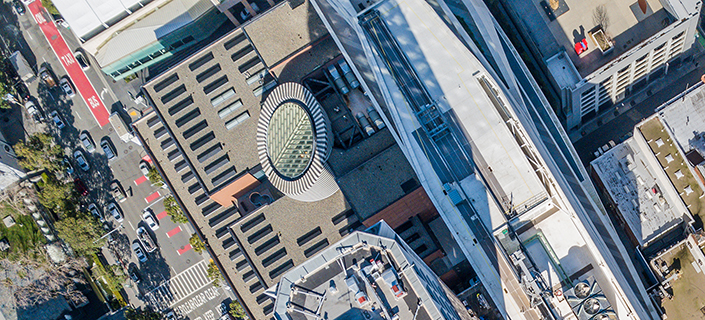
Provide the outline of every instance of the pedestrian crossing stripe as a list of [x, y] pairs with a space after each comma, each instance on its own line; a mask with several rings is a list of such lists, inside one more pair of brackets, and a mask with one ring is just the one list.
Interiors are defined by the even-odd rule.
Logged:
[[207, 270], [206, 261], [203, 260], [192, 266], [145, 294], [146, 299], [154, 309], [158, 311], [164, 310], [204, 288], [212, 283], [212, 280], [207, 277]]

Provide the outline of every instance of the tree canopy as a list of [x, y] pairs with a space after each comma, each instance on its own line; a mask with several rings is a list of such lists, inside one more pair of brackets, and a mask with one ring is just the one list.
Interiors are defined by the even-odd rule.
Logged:
[[55, 226], [60, 237], [68, 244], [80, 255], [85, 255], [95, 251], [102, 247], [104, 239], [100, 239], [104, 231], [101, 226], [99, 221], [94, 217], [85, 213], [79, 213], [74, 216], [65, 216], [61, 221], [56, 222]]
[[177, 203], [173, 196], [167, 196], [163, 201], [164, 207], [165, 205], [165, 210], [171, 218], [172, 222], [177, 223], [187, 223], [188, 221], [187, 217], [184, 214], [180, 207]]
[[195, 233], [190, 237], [189, 241], [194, 251], [200, 254], [201, 253], [205, 250], [205, 246], [196, 233]]
[[222, 279], [222, 275], [216, 264], [211, 260], [208, 266], [207, 271], [207, 277], [213, 281], [212, 284], [216, 287], [220, 287], [220, 283]]
[[63, 152], [61, 146], [55, 143], [53, 139], [49, 134], [39, 133], [28, 137], [26, 141], [21, 141], [14, 145], [14, 150], [18, 157], [18, 161], [21, 166], [28, 170], [40, 170], [45, 169], [52, 172], [56, 172], [62, 169], [62, 160]]
[[73, 185], [58, 181], [55, 176], [44, 174], [42, 176], [44, 180], [37, 195], [40, 203], [46, 208], [56, 213], [61, 215], [73, 213], [75, 202], [75, 195]]
[[125, 311], [125, 316], [127, 320], [160, 320], [162, 316], [158, 313], [150, 310], [134, 309], [130, 308]]
[[244, 309], [239, 301], [234, 301], [229, 304], [230, 309], [229, 312], [231, 316], [235, 317], [237, 319], [241, 319], [245, 318], [246, 314]]

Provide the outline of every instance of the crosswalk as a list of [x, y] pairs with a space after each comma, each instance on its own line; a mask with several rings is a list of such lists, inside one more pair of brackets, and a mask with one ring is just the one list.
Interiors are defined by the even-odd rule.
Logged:
[[207, 271], [206, 261], [203, 260], [198, 263], [190, 267], [144, 295], [149, 303], [155, 310], [160, 311], [167, 309], [187, 297], [197, 292], [201, 289], [209, 285], [212, 281], [207, 276]]

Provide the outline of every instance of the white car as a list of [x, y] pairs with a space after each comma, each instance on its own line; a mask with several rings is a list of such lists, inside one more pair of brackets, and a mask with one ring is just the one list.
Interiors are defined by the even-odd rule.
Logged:
[[151, 209], [147, 208], [148, 209], [145, 209], [141, 218], [145, 221], [152, 231], [156, 231], [159, 227], [154, 217], [153, 213]]
[[90, 69], [90, 66], [88, 61], [81, 51], [80, 50], [76, 50], [74, 53], [75, 58], [76, 60], [84, 71]]
[[74, 157], [80, 168], [85, 172], [89, 171], [90, 167], [82, 151], [77, 149], [74, 153]]
[[139, 168], [140, 170], [144, 176], [148, 176], [150, 168], [148, 164], [146, 162], [142, 161], [141, 163], [140, 161]]
[[73, 98], [75, 95], [75, 91], [72, 85], [69, 80], [65, 77], [60, 79], [60, 86], [65, 93], [68, 97]]
[[110, 203], [107, 208], [110, 213], [115, 219], [118, 223], [119, 223], [123, 221], [123, 218], [120, 212], [115, 203]]
[[50, 114], [52, 119], [55, 124], [59, 129], [63, 129], [65, 127], [65, 123], [64, 122], [61, 118], [57, 111], [52, 111]]

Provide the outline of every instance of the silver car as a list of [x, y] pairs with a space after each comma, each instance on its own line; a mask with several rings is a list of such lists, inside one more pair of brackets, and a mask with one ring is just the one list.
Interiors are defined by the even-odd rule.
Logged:
[[123, 221], [124, 219], [120, 212], [115, 203], [110, 203], [107, 208], [108, 208], [108, 210], [115, 220], [119, 223]]
[[68, 97], [73, 98], [75, 95], [75, 91], [72, 85], [68, 79], [64, 77], [60, 79], [60, 86], [64, 92]]
[[50, 114], [52, 119], [55, 124], [59, 129], [63, 129], [65, 127], [65, 123], [64, 122], [61, 118], [57, 111], [52, 111]]
[[84, 131], [79, 136], [79, 138], [82, 144], [87, 151], [91, 153], [95, 151], [95, 146], [92, 140], [88, 134], [88, 133]]
[[133, 243], [132, 248], [136, 256], [140, 262], [145, 262], [147, 261], [147, 257], [142, 249], [142, 248], [138, 242], [134, 242], [136, 243]]

